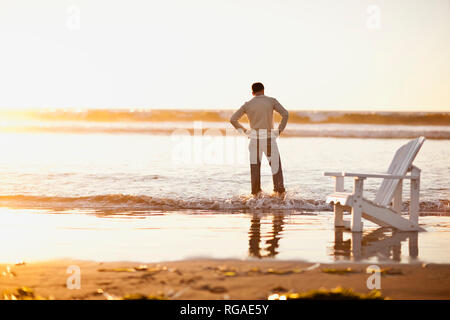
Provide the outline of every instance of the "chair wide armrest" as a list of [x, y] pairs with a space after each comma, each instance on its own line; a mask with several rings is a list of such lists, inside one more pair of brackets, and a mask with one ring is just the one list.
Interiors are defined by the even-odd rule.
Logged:
[[339, 177], [343, 177], [346, 175], [342, 175], [345, 173], [343, 172], [323, 172], [323, 176]]
[[368, 178], [372, 178], [393, 179], [415, 179], [419, 178], [418, 176], [404, 175], [405, 176], [399, 175], [386, 174], [382, 173], [383, 174], [362, 173], [340, 172], [339, 172], [324, 172], [323, 174], [324, 176], [341, 177], [349, 177]]

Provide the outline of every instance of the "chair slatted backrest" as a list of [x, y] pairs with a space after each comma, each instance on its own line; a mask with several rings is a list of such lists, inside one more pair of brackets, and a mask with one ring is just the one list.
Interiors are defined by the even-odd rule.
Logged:
[[[397, 150], [387, 172], [388, 174], [397, 175], [406, 175], [416, 156], [421, 147], [425, 140], [425, 137], [421, 137], [408, 142]], [[384, 179], [376, 195], [375, 202], [380, 205], [386, 206], [390, 204], [393, 198], [396, 189], [399, 183], [399, 179]]]

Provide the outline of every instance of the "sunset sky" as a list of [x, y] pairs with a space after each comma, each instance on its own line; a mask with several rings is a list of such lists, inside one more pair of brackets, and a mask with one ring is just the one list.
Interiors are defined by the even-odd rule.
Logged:
[[319, 0], [278, 0], [222, 0], [119, 1], [105, 0], [1, 0], [0, 8], [0, 108], [233, 108], [237, 108], [250, 97], [251, 82], [260, 81], [266, 85], [266, 95], [275, 96], [288, 109], [363, 110], [424, 111], [450, 111], [450, 1], [446, 0]]

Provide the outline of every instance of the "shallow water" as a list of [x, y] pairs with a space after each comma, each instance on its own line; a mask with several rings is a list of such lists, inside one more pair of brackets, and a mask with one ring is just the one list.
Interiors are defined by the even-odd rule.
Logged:
[[88, 212], [72, 211], [63, 213], [32, 210], [2, 208], [0, 212], [0, 240], [2, 247], [0, 254], [0, 262], [33, 261], [67, 258], [101, 261], [127, 261], [154, 262], [198, 258], [270, 259], [287, 260], [301, 260], [315, 262], [353, 261], [417, 263], [421, 262], [450, 263], [450, 217], [421, 217], [420, 222], [428, 232], [397, 232], [368, 223], [362, 235], [334, 229], [332, 214], [327, 212], [304, 214], [221, 213], [208, 211], [162, 212]]
[[[182, 209], [212, 209], [237, 210], [263, 207], [267, 209], [328, 210], [324, 203], [326, 195], [333, 191], [333, 179], [322, 176], [322, 171], [385, 172], [396, 150], [408, 140], [393, 139], [281, 138], [279, 142], [286, 187], [288, 191], [287, 200], [282, 203], [266, 198], [263, 203], [248, 200], [250, 186], [247, 139], [243, 137], [203, 136], [197, 137], [189, 136], [114, 134], [55, 134], [5, 133], [0, 135], [0, 148], [4, 156], [0, 157], [0, 206], [88, 208], [159, 209], [177, 210]], [[413, 163], [422, 169], [421, 190], [422, 211], [448, 212], [450, 196], [450, 165], [450, 140], [427, 140]], [[263, 161], [262, 187], [267, 193], [271, 192], [272, 184], [269, 166]], [[365, 183], [366, 197], [373, 197], [381, 181], [377, 179], [368, 179]], [[409, 185], [406, 181], [404, 191], [404, 199], [408, 201]], [[346, 179], [346, 186], [350, 190], [352, 186], [352, 179]]]
[[[280, 138], [279, 143], [288, 194], [285, 199], [267, 196], [255, 200], [249, 196], [250, 186], [247, 139], [243, 137], [173, 135], [23, 133], [0, 133], [0, 220], [1, 262], [28, 261], [67, 258], [107, 261], [126, 260], [146, 262], [176, 260], [199, 257], [208, 258], [267, 259], [305, 260], [318, 262], [345, 261], [450, 262], [449, 176], [450, 140], [427, 140], [414, 163], [422, 169], [420, 223], [429, 232], [415, 233], [395, 233], [388, 229], [379, 229], [369, 222], [363, 235], [334, 231], [332, 209], [324, 203], [327, 194], [333, 191], [333, 180], [322, 176], [322, 171], [384, 172], [395, 152], [407, 139]], [[270, 193], [272, 185], [269, 167], [265, 161], [263, 165], [262, 185], [265, 192]], [[373, 198], [381, 181], [369, 178], [365, 183], [365, 196]], [[406, 181], [403, 200], [408, 200], [409, 187]], [[351, 189], [353, 180], [347, 179], [346, 188]]]

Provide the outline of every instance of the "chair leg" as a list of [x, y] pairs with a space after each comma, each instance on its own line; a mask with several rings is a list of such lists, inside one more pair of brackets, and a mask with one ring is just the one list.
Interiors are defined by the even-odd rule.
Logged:
[[344, 189], [344, 177], [335, 177], [335, 192], [342, 192], [346, 191]]
[[356, 261], [361, 259], [362, 253], [362, 233], [356, 232], [357, 233], [352, 233], [351, 248], [353, 259], [354, 260]]
[[335, 222], [334, 223], [335, 227], [342, 227], [344, 226], [343, 215], [343, 206], [339, 205], [340, 204], [335, 204], [334, 207]]
[[412, 167], [411, 175], [419, 177], [415, 179], [411, 179], [410, 198], [410, 205], [409, 212], [410, 218], [409, 216], [410, 221], [414, 223], [414, 224], [418, 224], [419, 208], [420, 202], [419, 204], [420, 190], [420, 169], [416, 167]]
[[[335, 204], [334, 207], [335, 223], [335, 227], [342, 227], [344, 226], [343, 215], [343, 208], [344, 207], [339, 204]], [[344, 192], [344, 177], [335, 177], [335, 192]]]
[[356, 205], [352, 207], [351, 227], [351, 231], [354, 232], [362, 232], [362, 223], [361, 219], [362, 215], [362, 211], [358, 204], [356, 204]]
[[409, 248], [409, 255], [412, 260], [413, 260], [417, 259], [418, 255], [418, 232], [411, 232], [411, 233], [408, 240]]
[[359, 178], [355, 178], [354, 182], [353, 201], [352, 208], [351, 231], [354, 232], [362, 232], [362, 202], [361, 204], [362, 199], [363, 187], [364, 179]]

